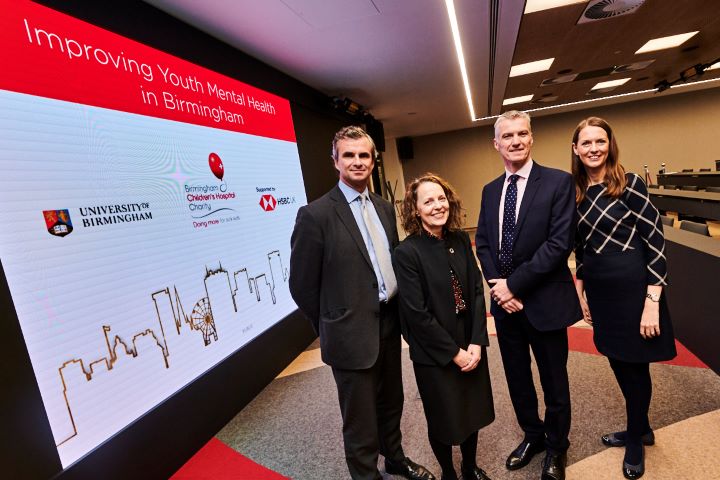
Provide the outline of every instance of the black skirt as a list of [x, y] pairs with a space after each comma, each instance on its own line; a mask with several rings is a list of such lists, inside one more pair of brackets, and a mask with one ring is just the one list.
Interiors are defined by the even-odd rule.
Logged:
[[482, 359], [475, 369], [467, 373], [461, 372], [459, 367], [453, 362], [445, 366], [433, 366], [414, 363], [415, 377], [423, 404], [429, 435], [434, 439], [448, 445], [458, 445], [470, 435], [493, 421], [495, 417], [486, 348], [482, 346]]
[[627, 362], [643, 363], [670, 360], [676, 356], [676, 351], [672, 326], [664, 293], [661, 297], [659, 318], [660, 335], [649, 339], [644, 339], [640, 334], [640, 324], [647, 293], [647, 269], [643, 245], [638, 242], [633, 250], [622, 252], [595, 254], [591, 251], [585, 250], [583, 265], [583, 274], [584, 286], [593, 323], [593, 336], [596, 349], [607, 357]]

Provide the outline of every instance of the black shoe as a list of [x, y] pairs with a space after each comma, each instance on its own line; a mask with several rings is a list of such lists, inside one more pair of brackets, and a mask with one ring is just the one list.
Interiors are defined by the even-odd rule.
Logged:
[[545, 450], [544, 442], [533, 443], [524, 441], [508, 456], [506, 463], [506, 468], [510, 470], [516, 470], [526, 466], [535, 455]]
[[[604, 445], [611, 447], [624, 447], [626, 444], [626, 440], [627, 432], [625, 431], [610, 433], [601, 436], [601, 440]], [[651, 430], [640, 438], [643, 444], [649, 446], [654, 445], [655, 441], [654, 432]]]
[[471, 470], [462, 470], [462, 476], [463, 480], [491, 480], [483, 470], [476, 466]]
[[385, 461], [385, 469], [387, 473], [395, 475], [400, 475], [411, 480], [436, 480], [436, 477], [423, 466], [415, 463], [406, 457], [404, 460], [397, 462], [392, 461], [386, 458]]
[[642, 452], [641, 461], [639, 465], [631, 465], [623, 461], [623, 469], [622, 467], [624, 477], [632, 480], [641, 478], [644, 474], [645, 467], [644, 462], [644, 447], [642, 447]]
[[543, 461], [543, 467], [542, 469], [541, 480], [565, 480], [565, 469], [567, 458], [565, 453], [558, 455], [547, 453]]

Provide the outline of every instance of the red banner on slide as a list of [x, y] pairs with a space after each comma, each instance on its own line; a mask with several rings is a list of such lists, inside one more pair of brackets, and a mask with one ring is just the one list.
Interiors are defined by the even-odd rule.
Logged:
[[285, 99], [61, 13], [25, 0], [0, 0], [0, 67], [0, 89], [177, 121], [294, 142], [295, 138], [289, 102]]

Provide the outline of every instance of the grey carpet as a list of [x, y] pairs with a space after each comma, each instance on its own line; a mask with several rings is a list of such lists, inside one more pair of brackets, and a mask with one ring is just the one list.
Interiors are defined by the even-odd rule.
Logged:
[[[334, 381], [329, 367], [322, 367], [275, 380], [228, 424], [216, 437], [251, 459], [281, 474], [296, 480], [345, 479], [349, 477], [344, 460], [341, 431], [341, 422]], [[599, 441], [600, 434], [624, 429], [624, 402], [605, 357], [571, 352], [568, 364], [571, 386], [573, 416], [568, 465], [605, 449]], [[720, 408], [720, 378], [708, 369], [660, 365], [652, 365], [654, 393], [651, 408], [651, 422], [654, 428], [659, 428], [693, 416]], [[496, 421], [480, 431], [477, 462], [494, 479], [539, 479], [542, 454], [533, 459], [530, 465], [516, 472], [506, 471], [504, 464], [506, 456], [522, 439], [509, 399], [496, 338], [492, 336], [489, 356], [496, 412]], [[403, 350], [403, 377], [406, 400], [402, 422], [403, 444], [406, 455], [429, 468], [439, 476], [439, 468], [427, 442], [425, 421], [407, 350]], [[456, 466], [460, 463], [459, 451], [455, 448]], [[536, 373], [536, 386], [540, 385]]]

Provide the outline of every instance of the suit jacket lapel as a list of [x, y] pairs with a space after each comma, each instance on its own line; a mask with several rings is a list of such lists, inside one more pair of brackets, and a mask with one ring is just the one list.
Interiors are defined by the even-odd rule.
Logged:
[[534, 197], [541, 185], [541, 171], [543, 167], [536, 163], [535, 162], [529, 176], [523, 196], [521, 205], [515, 228], [515, 239], [517, 237], [527, 216]]
[[346, 198], [339, 187], [335, 186], [331, 193], [330, 197], [336, 202], [335, 210], [341, 221], [350, 234], [370, 267], [372, 268], [372, 264], [363, 238]]
[[468, 286], [466, 281], [467, 277], [467, 267], [462, 250], [464, 246], [457, 236], [450, 232], [448, 235], [447, 245], [449, 248], [448, 252], [448, 257], [451, 268], [453, 269], [464, 293], [468, 292]]
[[505, 173], [502, 176], [489, 184], [486, 188], [490, 189], [488, 196], [489, 205], [488, 205], [490, 214], [488, 218], [491, 250], [494, 259], [497, 259], [499, 248], [499, 213], [502, 190], [505, 179]]

